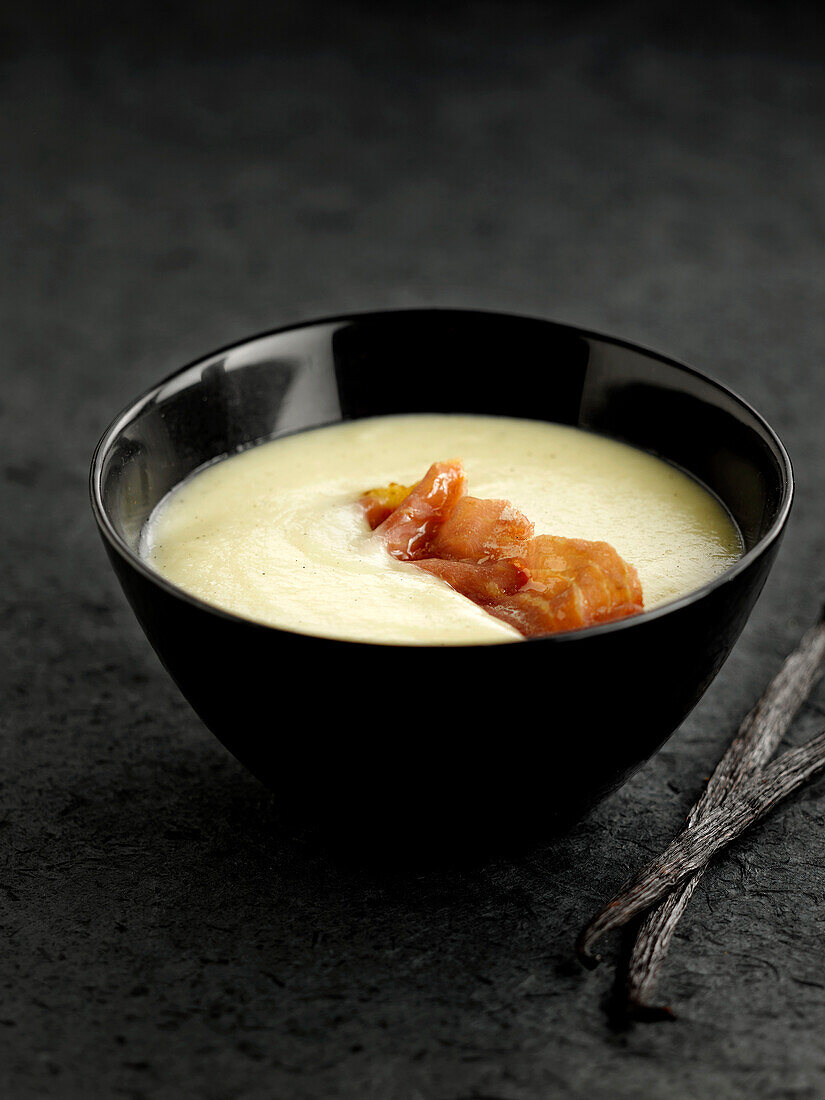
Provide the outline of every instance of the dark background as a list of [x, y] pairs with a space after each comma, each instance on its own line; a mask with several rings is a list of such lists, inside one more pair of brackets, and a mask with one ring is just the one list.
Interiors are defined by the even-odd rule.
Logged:
[[[3, 551], [0, 776], [0, 1092], [9, 1097], [359, 1097], [392, 1100], [824, 1096], [825, 1092], [825, 862], [821, 783], [783, 809], [714, 864], [679, 931], [661, 984], [680, 1021], [617, 1031], [604, 1015], [613, 965], [586, 974], [570, 962], [573, 936], [588, 914], [673, 833], [740, 719], [816, 612], [825, 590], [823, 506], [825, 70], [815, 6], [448, 4], [275, 3], [256, 9], [241, 5], [19, 5], [0, 10], [0, 512]], [[91, 448], [111, 418], [135, 394], [186, 360], [260, 329], [347, 310], [423, 305], [487, 307], [547, 316], [646, 343], [712, 372], [770, 417], [791, 450], [799, 480], [797, 504], [778, 565], [736, 651], [697, 711], [647, 767], [558, 844], [460, 869], [365, 868], [331, 857], [281, 824], [273, 799], [207, 734], [168, 681], [124, 604], [94, 532], [85, 487]], [[299, 716], [305, 684], [277, 696], [273, 732]], [[553, 711], [539, 684], [523, 685], [531, 722]], [[823, 690], [803, 712], [796, 739], [821, 723]], [[617, 714], [617, 737], [633, 710]]]

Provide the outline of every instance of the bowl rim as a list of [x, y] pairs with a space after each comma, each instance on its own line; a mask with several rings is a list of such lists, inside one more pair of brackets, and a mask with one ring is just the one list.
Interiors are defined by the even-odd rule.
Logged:
[[[581, 338], [630, 350], [700, 379], [748, 413], [764, 431], [774, 449], [781, 481], [777, 513], [771, 526], [755, 545], [715, 578], [677, 598], [632, 616], [604, 624], [520, 640], [530, 644], [564, 644], [631, 629], [664, 617], [707, 597], [749, 568], [782, 535], [796, 492], [791, 458], [775, 430], [761, 414], [737, 392], [710, 375], [669, 356], [632, 341], [534, 315], [492, 310], [445, 307], [413, 307], [409, 308], [372, 310], [326, 316], [268, 329], [221, 346], [178, 367], [139, 394], [120, 410], [103, 432], [95, 448], [90, 465], [89, 488], [92, 510], [100, 533], [111, 548], [146, 579], [172, 596], [216, 617], [261, 630], [338, 645], [407, 649], [477, 650], [512, 645], [512, 640], [452, 644], [444, 643], [420, 644], [364, 641], [295, 630], [254, 620], [213, 605], [173, 584], [148, 565], [116, 531], [103, 502], [102, 473], [105, 458], [120, 433], [170, 381], [226, 352], [235, 351], [261, 340], [304, 329], [397, 316], [450, 315], [504, 318], [516, 321], [538, 322]], [[316, 425], [300, 431], [329, 425]]]

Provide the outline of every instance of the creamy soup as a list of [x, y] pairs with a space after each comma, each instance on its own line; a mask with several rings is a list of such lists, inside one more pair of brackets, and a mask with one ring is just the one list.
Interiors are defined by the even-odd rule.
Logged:
[[741, 553], [741, 540], [734, 523], [715, 497], [682, 471], [640, 450], [573, 427], [510, 418], [430, 414], [371, 418], [318, 429], [262, 444], [202, 469], [173, 490], [154, 511], [142, 535], [141, 556], [167, 580], [207, 602], [250, 619], [299, 632], [381, 643], [436, 644], [494, 643], [521, 639], [518, 632], [449, 587], [443, 580], [391, 557], [381, 539], [372, 536], [358, 499], [365, 490], [394, 481], [412, 485], [435, 460], [462, 458], [473, 496], [507, 499], [535, 523], [535, 532], [609, 542], [639, 573], [646, 610], [687, 593], [721, 574]]

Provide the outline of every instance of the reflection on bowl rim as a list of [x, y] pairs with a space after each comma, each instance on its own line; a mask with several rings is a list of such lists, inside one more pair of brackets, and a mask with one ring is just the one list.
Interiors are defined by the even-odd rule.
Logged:
[[[529, 643], [560, 643], [631, 629], [636, 625], [675, 612], [727, 583], [744, 570], [777, 539], [786, 522], [794, 497], [794, 477], [790, 457], [780, 438], [765, 418], [737, 393], [714, 378], [682, 362], [638, 344], [571, 325], [525, 314], [480, 310], [424, 307], [411, 309], [368, 311], [319, 318], [264, 331], [218, 348], [178, 368], [148, 388], [121, 410], [104, 431], [94, 451], [90, 472], [90, 493], [93, 512], [99, 528], [112, 547], [146, 578], [174, 596], [228, 620], [282, 633], [340, 644], [366, 647], [472, 649], [480, 647], [511, 645], [513, 641], [420, 645], [404, 643], [353, 640], [276, 626], [233, 613], [193, 595], [169, 581], [145, 562], [115, 530], [104, 505], [101, 485], [103, 461], [111, 445], [126, 425], [172, 380], [218, 356], [264, 339], [303, 329], [399, 315], [454, 314], [509, 318], [516, 320], [538, 321], [564, 330], [571, 335], [623, 348], [658, 361], [699, 379], [738, 404], [766, 431], [777, 453], [782, 474], [781, 494], [776, 516], [768, 531], [748, 550], [718, 576], [681, 596], [635, 615], [605, 624], [520, 640]], [[303, 431], [331, 425], [317, 424], [298, 430]], [[268, 441], [263, 439], [252, 442], [250, 447]], [[218, 461], [231, 455], [214, 456]], [[280, 438], [299, 433], [290, 431]], [[346, 420], [333, 420], [333, 425]]]

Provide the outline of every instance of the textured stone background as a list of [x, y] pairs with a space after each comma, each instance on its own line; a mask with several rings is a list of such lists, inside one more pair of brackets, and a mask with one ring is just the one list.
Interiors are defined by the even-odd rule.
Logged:
[[[823, 1097], [825, 1093], [825, 785], [815, 786], [732, 849], [708, 874], [677, 937], [661, 989], [682, 1016], [676, 1024], [612, 1030], [604, 1013], [613, 967], [586, 974], [571, 963], [571, 941], [582, 920], [674, 831], [742, 715], [813, 616], [825, 590], [823, 502], [825, 74], [814, 9], [637, 4], [576, 8], [576, 15], [533, 4], [303, 4], [295, 0], [254, 13], [242, 6], [18, 5], [0, 15], [0, 456], [2, 703], [0, 842], [0, 1091], [4, 1097], [361, 1097], [371, 1100], [536, 1100], [540, 1098]], [[710, 371], [767, 412], [790, 447], [800, 484], [795, 512], [776, 571], [732, 659], [686, 725], [641, 773], [559, 843], [520, 859], [455, 870], [367, 869], [338, 862], [281, 826], [273, 800], [206, 733], [170, 684], [135, 625], [104, 560], [87, 505], [86, 473], [93, 444], [116, 410], [159, 376], [212, 347], [293, 320], [354, 309], [425, 304], [511, 309], [579, 323], [660, 348]], [[825, 689], [803, 713], [797, 738], [822, 722]]]

